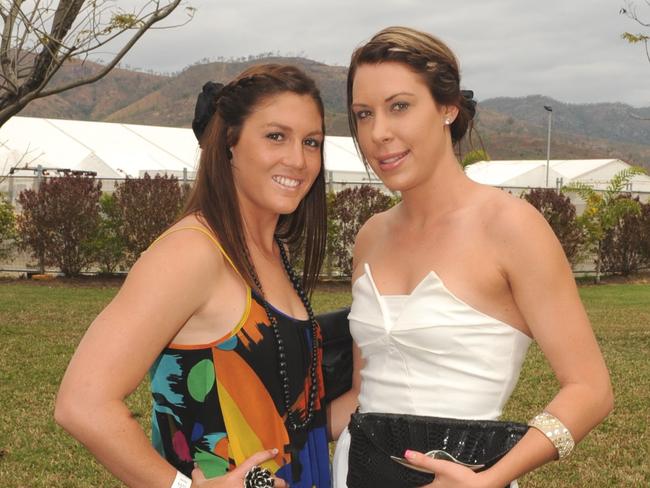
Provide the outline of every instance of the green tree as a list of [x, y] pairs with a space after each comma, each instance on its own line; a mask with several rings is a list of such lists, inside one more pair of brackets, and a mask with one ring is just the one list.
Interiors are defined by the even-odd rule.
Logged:
[[[0, 4], [0, 16], [3, 25], [0, 37], [0, 126], [34, 100], [52, 95], [99, 80], [113, 69], [146, 31], [165, 18], [180, 5], [181, 0], [143, 0], [140, 5], [134, 5], [132, 11], [127, 11], [111, 0], [50, 0], [46, 1], [4, 0]], [[100, 52], [105, 53], [115, 51], [107, 63], [84, 74], [80, 71], [73, 81], [57, 84], [55, 74], [68, 62], [83, 63], [90, 54]], [[190, 19], [194, 9], [188, 9]], [[107, 51], [105, 46], [109, 43], [110, 47]]]
[[645, 174], [645, 169], [633, 167], [621, 171], [614, 175], [603, 191], [597, 191], [590, 185], [578, 182], [563, 188], [563, 191], [576, 192], [587, 205], [579, 220], [586, 232], [586, 243], [589, 251], [595, 256], [596, 274], [596, 283], [600, 282], [602, 262], [603, 241], [609, 231], [619, 224], [626, 215], [640, 212], [639, 202], [630, 198], [620, 198], [625, 192], [626, 186], [635, 175]]
[[476, 149], [468, 152], [462, 160], [461, 163], [462, 167], [465, 168], [470, 165], [480, 161], [488, 161], [491, 159], [486, 150], [482, 149]]
[[0, 194], [0, 259], [4, 259], [10, 255], [13, 248], [14, 239], [16, 238], [16, 221], [13, 209], [10, 203]]
[[124, 261], [125, 253], [125, 243], [120, 233], [122, 223], [115, 196], [111, 194], [103, 194], [100, 198], [100, 220], [96, 232], [91, 241], [95, 261], [99, 266], [102, 273], [109, 274], [113, 274]]

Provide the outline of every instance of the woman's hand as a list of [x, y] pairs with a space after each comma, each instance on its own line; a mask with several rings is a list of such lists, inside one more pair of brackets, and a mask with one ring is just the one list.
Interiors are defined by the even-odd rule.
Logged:
[[493, 487], [488, 484], [484, 476], [464, 466], [449, 461], [434, 459], [416, 451], [407, 451], [404, 455], [410, 464], [428, 470], [435, 474], [434, 481], [422, 488], [503, 488], [501, 487]]
[[[254, 454], [233, 470], [222, 476], [216, 478], [206, 479], [201, 469], [197, 466], [192, 472], [192, 488], [244, 488], [244, 479], [248, 471], [255, 466], [275, 457], [277, 454], [277, 449], [271, 449]], [[288, 488], [288, 484], [280, 478], [274, 477], [274, 488]]]

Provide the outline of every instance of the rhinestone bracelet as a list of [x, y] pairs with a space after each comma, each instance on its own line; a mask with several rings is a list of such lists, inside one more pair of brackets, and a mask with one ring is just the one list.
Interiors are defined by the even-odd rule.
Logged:
[[537, 429], [543, 433], [552, 443], [558, 451], [558, 459], [562, 459], [568, 456], [574, 448], [575, 442], [570, 432], [558, 418], [548, 412], [544, 411], [533, 418], [528, 425]]

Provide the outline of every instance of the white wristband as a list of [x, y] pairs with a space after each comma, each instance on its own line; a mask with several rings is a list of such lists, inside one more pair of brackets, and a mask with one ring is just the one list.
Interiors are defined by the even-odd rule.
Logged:
[[191, 488], [191, 479], [186, 476], [180, 472], [178, 471], [177, 470], [176, 476], [170, 488]]

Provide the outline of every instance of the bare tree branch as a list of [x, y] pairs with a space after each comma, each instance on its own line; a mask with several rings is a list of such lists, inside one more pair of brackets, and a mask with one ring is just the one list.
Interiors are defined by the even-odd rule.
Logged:
[[[111, 71], [146, 32], [171, 14], [185, 0], [148, 0], [131, 12], [124, 11], [112, 0], [3, 0], [0, 9], [3, 25], [0, 41], [0, 126], [34, 100], [52, 95], [99, 80]], [[53, 86], [53, 78], [67, 62], [83, 62], [89, 55], [109, 43], [130, 33], [121, 47], [101, 69], [91, 70], [89, 75]], [[188, 19], [179, 25], [184, 25], [193, 18], [194, 9], [187, 7]]]
[[[650, 28], [650, 21], [642, 20], [637, 11], [637, 7], [634, 1], [629, 0], [625, 2], [625, 7], [620, 9], [619, 13], [626, 16], [645, 28]], [[650, 61], [650, 50], [648, 45], [650, 41], [650, 35], [639, 33], [640, 34], [635, 34], [628, 32], [624, 32], [621, 37], [631, 44], [642, 43], [644, 44], [645, 53], [649, 63]], [[650, 1], [646, 0], [645, 2], [648, 7], [650, 7]]]
[[[19, 158], [13, 163], [13, 167], [9, 169], [14, 171], [28, 169], [30, 165], [34, 162], [39, 158], [45, 154], [42, 152], [33, 156], [30, 160], [28, 156], [36, 150], [30, 149], [29, 144]], [[8, 161], [5, 161], [2, 171], [0, 174], [0, 185], [11, 175], [8, 171], [5, 175], [5, 169]], [[8, 147], [6, 144], [6, 142], [0, 141], [0, 146]]]
[[17, 82], [10, 69], [11, 63], [9, 56], [11, 45], [12, 34], [14, 29], [15, 21], [18, 15], [23, 0], [15, 0], [6, 15], [6, 20], [4, 24], [0, 44], [0, 68], [6, 79], [10, 80], [12, 86], [16, 86]]
[[[103, 67], [97, 74], [88, 78], [80, 80], [48, 90], [44, 90], [40, 93], [39, 98], [51, 95], [83, 85], [95, 82], [103, 77], [114, 68], [133, 46], [137, 41], [152, 25], [166, 17], [179, 4], [181, 0], [174, 0], [174, 3], [170, 5], [167, 9], [162, 9], [159, 14], [153, 15], [138, 30], [133, 36], [113, 58], [111, 62]], [[106, 43], [97, 44], [97, 47]]]

